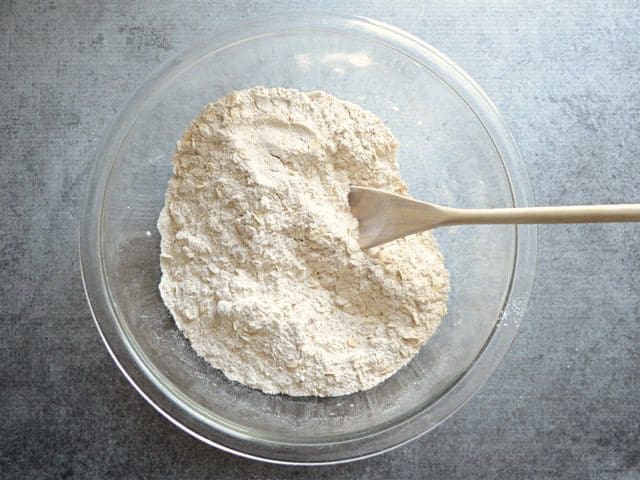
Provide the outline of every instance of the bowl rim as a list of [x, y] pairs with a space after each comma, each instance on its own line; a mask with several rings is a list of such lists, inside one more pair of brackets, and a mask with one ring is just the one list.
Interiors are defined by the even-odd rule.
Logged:
[[[299, 13], [283, 17], [273, 16], [250, 19], [231, 28], [216, 32], [166, 61], [140, 85], [123, 105], [95, 156], [88, 178], [81, 213], [79, 233], [80, 268], [85, 292], [92, 315], [101, 337], [114, 361], [127, 379], [144, 399], [173, 424], [204, 443], [244, 457], [273, 463], [293, 465], [317, 465], [342, 463], [374, 456], [401, 446], [430, 431], [461, 408], [479, 389], [495, 370], [511, 344], [526, 310], [534, 279], [537, 250], [536, 226], [532, 225], [515, 226], [515, 253], [510, 285], [501, 313], [487, 342], [467, 370], [444, 392], [424, 409], [394, 425], [354, 439], [328, 443], [285, 443], [256, 438], [220, 425], [213, 425], [181, 402], [178, 397], [155, 381], [153, 372], [140, 360], [139, 353], [127, 340], [108, 294], [101, 240], [104, 196], [117, 153], [145, 103], [177, 75], [203, 57], [213, 55], [228, 47], [263, 36], [316, 32], [350, 35], [378, 43], [400, 52], [436, 75], [458, 94], [474, 113], [493, 142], [511, 189], [513, 205], [518, 207], [535, 205], [534, 198], [527, 171], [513, 138], [497, 109], [480, 87], [459, 67], [447, 57], [420, 39], [395, 27], [363, 17], [313, 13]], [[94, 218], [94, 212], [100, 212], [100, 222]]]

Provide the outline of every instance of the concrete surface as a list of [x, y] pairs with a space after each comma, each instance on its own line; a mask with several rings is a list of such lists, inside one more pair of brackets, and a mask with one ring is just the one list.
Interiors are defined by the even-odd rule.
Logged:
[[[528, 314], [505, 361], [479, 395], [449, 421], [421, 439], [384, 456], [343, 466], [316, 468], [286, 468], [242, 460], [203, 445], [170, 425], [140, 398], [111, 361], [92, 322], [80, 281], [76, 244], [79, 198], [95, 148], [129, 93], [159, 63], [207, 32], [248, 16], [308, 8], [305, 1], [194, 2], [56, 1], [23, 2], [2, 0], [0, 10], [0, 476], [6, 478], [348, 478], [601, 478], [640, 479], [640, 298], [640, 225], [552, 226], [540, 228], [538, 273]], [[640, 7], [639, 2], [462, 2], [383, 2], [333, 0], [315, 5], [318, 10], [367, 15], [413, 32], [451, 57], [472, 75], [501, 109], [516, 138], [530, 172], [538, 204], [640, 202]]]

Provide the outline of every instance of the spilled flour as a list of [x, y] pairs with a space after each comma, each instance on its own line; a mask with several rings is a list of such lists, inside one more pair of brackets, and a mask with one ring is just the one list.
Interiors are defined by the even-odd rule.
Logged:
[[357, 222], [348, 209], [347, 196], [350, 183], [407, 194], [407, 187], [400, 177], [396, 159], [397, 141], [377, 117], [357, 106], [320, 91], [305, 93], [290, 89], [256, 88], [235, 92], [205, 107], [178, 142], [164, 207], [157, 222], [161, 237], [161, 297], [197, 353], [229, 378], [268, 393], [296, 395], [335, 396], [372, 388], [410, 361], [434, 331], [447, 311], [448, 279], [442, 256], [430, 233], [421, 233], [363, 253], [357, 243]]

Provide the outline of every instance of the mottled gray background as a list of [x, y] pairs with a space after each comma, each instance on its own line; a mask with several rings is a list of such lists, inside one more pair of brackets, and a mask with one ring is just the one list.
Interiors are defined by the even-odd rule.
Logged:
[[[135, 478], [146, 477], [286, 479], [357, 478], [640, 478], [640, 301], [638, 295], [640, 272], [639, 225], [553, 226], [540, 227], [538, 271], [528, 314], [505, 361], [478, 395], [453, 418], [418, 441], [380, 457], [348, 465], [307, 469], [272, 466], [236, 458], [201, 444], [169, 424], [140, 398], [111, 361], [99, 338], [84, 299], [76, 254], [77, 221], [80, 197], [94, 150], [128, 95], [156, 66], [199, 37], [248, 16], [308, 9], [306, 1], [219, 1], [203, 2], [55, 1], [25, 2], [0, 0], [0, 476], [10, 478]], [[636, 2], [528, 2], [422, 1], [399, 2], [393, 7], [370, 1], [317, 2], [316, 9], [369, 16], [410, 31], [453, 58], [479, 82], [503, 113], [518, 142], [531, 177], [538, 204], [640, 202], [640, 5]]]

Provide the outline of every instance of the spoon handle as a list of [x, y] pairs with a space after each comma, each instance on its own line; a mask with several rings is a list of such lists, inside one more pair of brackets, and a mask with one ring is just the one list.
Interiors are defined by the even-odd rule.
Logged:
[[618, 205], [567, 206], [547, 207], [517, 208], [483, 209], [462, 209], [442, 207], [446, 212], [446, 218], [440, 225], [483, 224], [533, 224], [576, 223], [627, 222], [640, 221], [640, 204], [622, 204]]

